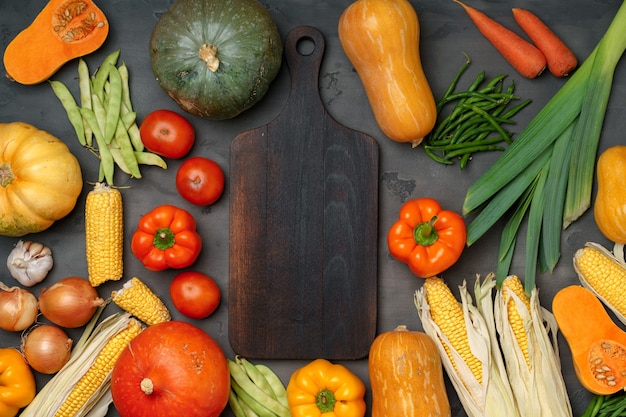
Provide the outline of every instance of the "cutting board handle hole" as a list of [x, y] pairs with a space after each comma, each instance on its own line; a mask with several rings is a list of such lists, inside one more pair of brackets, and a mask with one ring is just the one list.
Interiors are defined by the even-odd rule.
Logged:
[[303, 56], [310, 56], [315, 51], [316, 47], [314, 40], [310, 37], [306, 36], [298, 40], [296, 45], [296, 49], [299, 54]]

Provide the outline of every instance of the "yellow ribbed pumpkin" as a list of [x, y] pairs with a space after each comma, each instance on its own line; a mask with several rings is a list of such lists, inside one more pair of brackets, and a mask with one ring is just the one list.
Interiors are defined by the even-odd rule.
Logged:
[[26, 123], [14, 122], [10, 123], [0, 123], [0, 235], [11, 236], [21, 236], [42, 231], [48, 228], [56, 221], [64, 217], [72, 211], [82, 190], [82, 173], [78, 161], [63, 142], [50, 134]]
[[372, 417], [451, 417], [450, 407], [445, 385], [441, 360], [435, 344], [431, 338], [425, 333], [416, 331], [409, 331], [406, 326], [402, 325], [391, 331], [382, 333], [377, 336], [370, 347], [368, 363], [372, 397]]
[[339, 40], [344, 51], [360, 77], [376, 120], [383, 133], [393, 140], [400, 142], [410, 142], [416, 147], [434, 127], [437, 115], [435, 99], [422, 67], [419, 48], [420, 28], [417, 13], [408, 0], [358, 0], [349, 6], [340, 17], [338, 28]]
[[626, 244], [626, 146], [619, 145], [611, 147], [602, 152], [598, 160], [596, 170], [598, 188], [596, 198], [594, 202], [594, 218], [599, 229], [605, 237], [615, 243]]

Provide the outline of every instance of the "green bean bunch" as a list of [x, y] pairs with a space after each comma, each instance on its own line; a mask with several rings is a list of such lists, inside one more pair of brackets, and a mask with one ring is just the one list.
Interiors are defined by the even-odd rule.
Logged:
[[[507, 124], [514, 124], [513, 116], [532, 101], [527, 99], [514, 106], [510, 106], [512, 102], [520, 98], [514, 94], [515, 88], [514, 82], [504, 89], [504, 81], [507, 75], [499, 75], [490, 80], [484, 85], [486, 76], [485, 72], [480, 72], [466, 90], [457, 92], [456, 89], [460, 79], [469, 66], [470, 62], [469, 57], [457, 74], [437, 104], [437, 122], [433, 130], [424, 138], [423, 149], [430, 158], [439, 163], [449, 165], [453, 164], [455, 159], [459, 159], [460, 169], [464, 169], [474, 153], [488, 151], [504, 151], [504, 143], [510, 144], [512, 140], [512, 133], [502, 127]], [[444, 118], [443, 110], [452, 107]]]
[[81, 57], [78, 66], [78, 73], [80, 100], [80, 107], [66, 85], [59, 81], [49, 81], [56, 96], [63, 106], [81, 145], [89, 150], [100, 159], [98, 182], [104, 182], [113, 186], [115, 165], [125, 173], [136, 178], [142, 178], [139, 165], [156, 165], [166, 170], [167, 164], [160, 156], [145, 149], [141, 139], [136, 119], [137, 114], [133, 109], [130, 97], [128, 70], [124, 62], [117, 67], [120, 50], [116, 50], [106, 57], [92, 76], [86, 63]]
[[227, 359], [231, 378], [231, 390], [229, 400], [230, 407], [236, 417], [291, 417], [291, 413], [288, 405], [285, 386], [276, 374], [268, 367], [262, 364], [253, 364], [244, 358], [236, 356], [234, 361]]
[[623, 390], [611, 395], [595, 395], [587, 408], [581, 417], [621, 417], [626, 416], [626, 394]]

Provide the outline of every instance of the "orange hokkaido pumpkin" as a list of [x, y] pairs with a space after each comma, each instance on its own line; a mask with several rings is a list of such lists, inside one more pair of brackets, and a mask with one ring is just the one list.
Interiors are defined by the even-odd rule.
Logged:
[[83, 186], [81, 169], [78, 161], [63, 142], [50, 134], [26, 123], [14, 122], [4, 124], [0, 123], [0, 235], [11, 236], [21, 236], [42, 231], [50, 227], [53, 223], [69, 214], [75, 206]]
[[108, 35], [109, 25], [105, 15], [95, 4], [92, 0], [50, 0], [44, 8], [29, 26], [17, 35], [8, 45], [4, 54], [4, 64], [8, 77], [19, 83], [27, 85], [37, 84], [46, 80], [60, 68], [65, 63], [75, 58], [86, 55], [98, 49], [104, 42]]
[[218, 417], [227, 406], [230, 390], [230, 376], [226, 358], [223, 351], [216, 341], [201, 329], [189, 323], [180, 321], [170, 321], [149, 326], [130, 342], [118, 359], [112, 372], [111, 391], [113, 402], [121, 417]]
[[598, 187], [596, 197], [594, 203], [594, 219], [599, 229], [605, 237], [615, 243], [626, 244], [626, 194], [624, 191], [626, 188], [626, 146], [621, 145], [610, 147], [601, 153], [597, 163], [596, 171]]
[[569, 345], [575, 372], [581, 385], [591, 392], [598, 395], [607, 395], [615, 393], [626, 387], [626, 332], [616, 325], [608, 314], [599, 299], [589, 290], [581, 286], [573, 285], [559, 290], [553, 299], [552, 310], [560, 330]]
[[376, 337], [370, 348], [368, 363], [372, 397], [372, 417], [451, 417], [451, 411], [444, 381], [442, 364], [436, 345], [428, 335], [422, 332], [412, 331], [407, 330], [406, 326], [398, 326], [395, 330], [382, 333]]
[[419, 47], [420, 29], [417, 13], [408, 0], [357, 0], [346, 9], [340, 17], [338, 28], [339, 40], [344, 51], [360, 77], [376, 120], [383, 133], [393, 140], [400, 142], [410, 142], [415, 146], [419, 145], [423, 139], [434, 127], [437, 115], [435, 99], [422, 67]]

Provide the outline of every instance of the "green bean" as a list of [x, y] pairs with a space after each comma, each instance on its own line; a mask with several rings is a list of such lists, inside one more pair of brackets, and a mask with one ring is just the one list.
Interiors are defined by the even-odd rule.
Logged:
[[92, 100], [93, 112], [98, 123], [99, 131], [102, 135], [104, 141], [106, 118], [106, 111], [102, 102], [98, 96], [94, 93], [92, 93]]
[[231, 378], [231, 387], [235, 392], [237, 396], [241, 401], [242, 409], [243, 407], [245, 411], [246, 406], [250, 408], [254, 413], [256, 415], [260, 417], [276, 417], [277, 414], [270, 410], [264, 405], [262, 404], [239, 384], [235, 380]]
[[238, 399], [236, 394], [231, 387], [229, 395], [229, 405], [235, 417], [248, 417], [244, 411]]
[[449, 96], [449, 95], [453, 93], [461, 77], [465, 72], [469, 66], [470, 62], [471, 62], [469, 56], [465, 53], [466, 60], [460, 71], [456, 75], [444, 93], [441, 100], [437, 104], [437, 114], [446, 103], [445, 99]]
[[[260, 415], [255, 412], [244, 400], [239, 397], [238, 396], [239, 402], [239, 403], [244, 412], [246, 417], [259, 417]], [[272, 416], [275, 417], [275, 414], [272, 413]]]
[[109, 74], [110, 90], [107, 96], [108, 100], [106, 107], [105, 140], [109, 144], [118, 129], [118, 123], [120, 115], [122, 100], [122, 81], [119, 73], [115, 66], [108, 64], [110, 68], [108, 69]]
[[130, 97], [129, 79], [129, 75], [128, 68], [124, 62], [118, 67], [118, 71], [120, 75], [122, 83], [122, 100], [127, 109], [132, 112], [133, 109]]
[[237, 356], [235, 358], [235, 363], [239, 365], [244, 371], [248, 376], [252, 382], [262, 390], [276, 400], [277, 398], [271, 386], [264, 376], [255, 366], [244, 358]]
[[115, 66], [119, 57], [121, 51], [119, 49], [106, 56], [101, 65], [98, 69], [94, 77], [93, 82], [93, 92], [99, 97], [102, 102], [104, 102], [104, 86], [109, 77], [109, 71], [111, 67], [108, 65]]
[[501, 151], [505, 149], [501, 146], [493, 145], [479, 145], [475, 146], [470, 146], [463, 148], [447, 153], [444, 159], [448, 160], [464, 154], [469, 154], [478, 152], [491, 151]]
[[532, 100], [531, 99], [527, 99], [509, 110], [503, 115], [502, 116], [503, 118], [510, 119], [522, 109], [532, 102]]
[[52, 89], [66, 111], [68, 118], [75, 131], [77, 137], [80, 143], [85, 147], [86, 143], [83, 120], [78, 106], [74, 98], [66, 85], [58, 81], [49, 81]]
[[140, 178], [142, 177], [137, 160], [135, 157], [134, 150], [130, 141], [127, 130], [124, 127], [119, 117], [117, 123], [117, 128], [114, 135], [120, 148], [121, 153], [124, 160], [126, 164], [132, 175], [136, 178]]
[[285, 386], [278, 376], [268, 366], [261, 364], [255, 364], [256, 368], [262, 373], [270, 385], [278, 401], [286, 407], [288, 407], [288, 403], [286, 394], [286, 390]]
[[504, 140], [499, 136], [495, 136], [490, 138], [479, 141], [472, 141], [469, 143], [462, 143], [452, 144], [444, 146], [438, 146], [426, 145], [425, 147], [432, 150], [451, 151], [478, 145], [490, 145], [498, 143]]
[[[85, 61], [81, 57], [79, 60], [78, 69], [79, 87], [81, 107], [90, 109], [92, 108], [91, 99], [91, 81], [88, 67]], [[93, 146], [93, 134], [87, 123], [83, 120], [85, 139], [85, 146]]]
[[126, 130], [135, 123], [137, 114], [136, 112], [128, 112], [121, 114], [121, 121], [123, 125]]
[[84, 108], [80, 108], [80, 112], [89, 125], [94, 133], [98, 146], [100, 161], [100, 176], [99, 181], [105, 180], [107, 184], [112, 185], [114, 184], [114, 170], [115, 164], [113, 158], [107, 145], [104, 141], [104, 137], [101, 131], [95, 114], [93, 110]]
[[423, 147], [423, 148], [425, 152], [429, 157], [437, 162], [443, 164], [450, 165], [454, 162], [452, 162], [437, 154], [430, 149], [425, 147]]
[[136, 118], [130, 123], [126, 123], [129, 122], [125, 118], [128, 113], [134, 113], [136, 116], [136, 112], [132, 112], [124, 103], [122, 103], [121, 110], [122, 118], [125, 126], [128, 131], [133, 147], [136, 151], [143, 151], [145, 148], [143, 143], [141, 139], [139, 128], [136, 122]]
[[[251, 381], [241, 367], [231, 360], [228, 360], [228, 366], [231, 376], [232, 384], [238, 396], [254, 409], [254, 411], [261, 415], [259, 411], [264, 411], [255, 409], [254, 405], [259, 404], [263, 408], [281, 417], [290, 417], [291, 414], [288, 408], [287, 408], [262, 390]], [[248, 401], [249, 399], [254, 401]]]
[[491, 123], [494, 128], [498, 133], [504, 137], [507, 143], [511, 143], [511, 139], [509, 134], [502, 127], [495, 121], [493, 117], [483, 110], [475, 106], [472, 106], [471, 109], [475, 112], [482, 115], [489, 123]]
[[131, 172], [124, 159], [118, 144], [115, 137], [112, 141], [108, 146], [110, 152], [116, 165], [125, 173], [132, 176]]
[[167, 164], [163, 158], [156, 154], [151, 152], [139, 151], [134, 151], [135, 158], [139, 164], [157, 166], [164, 169], [167, 169]]

